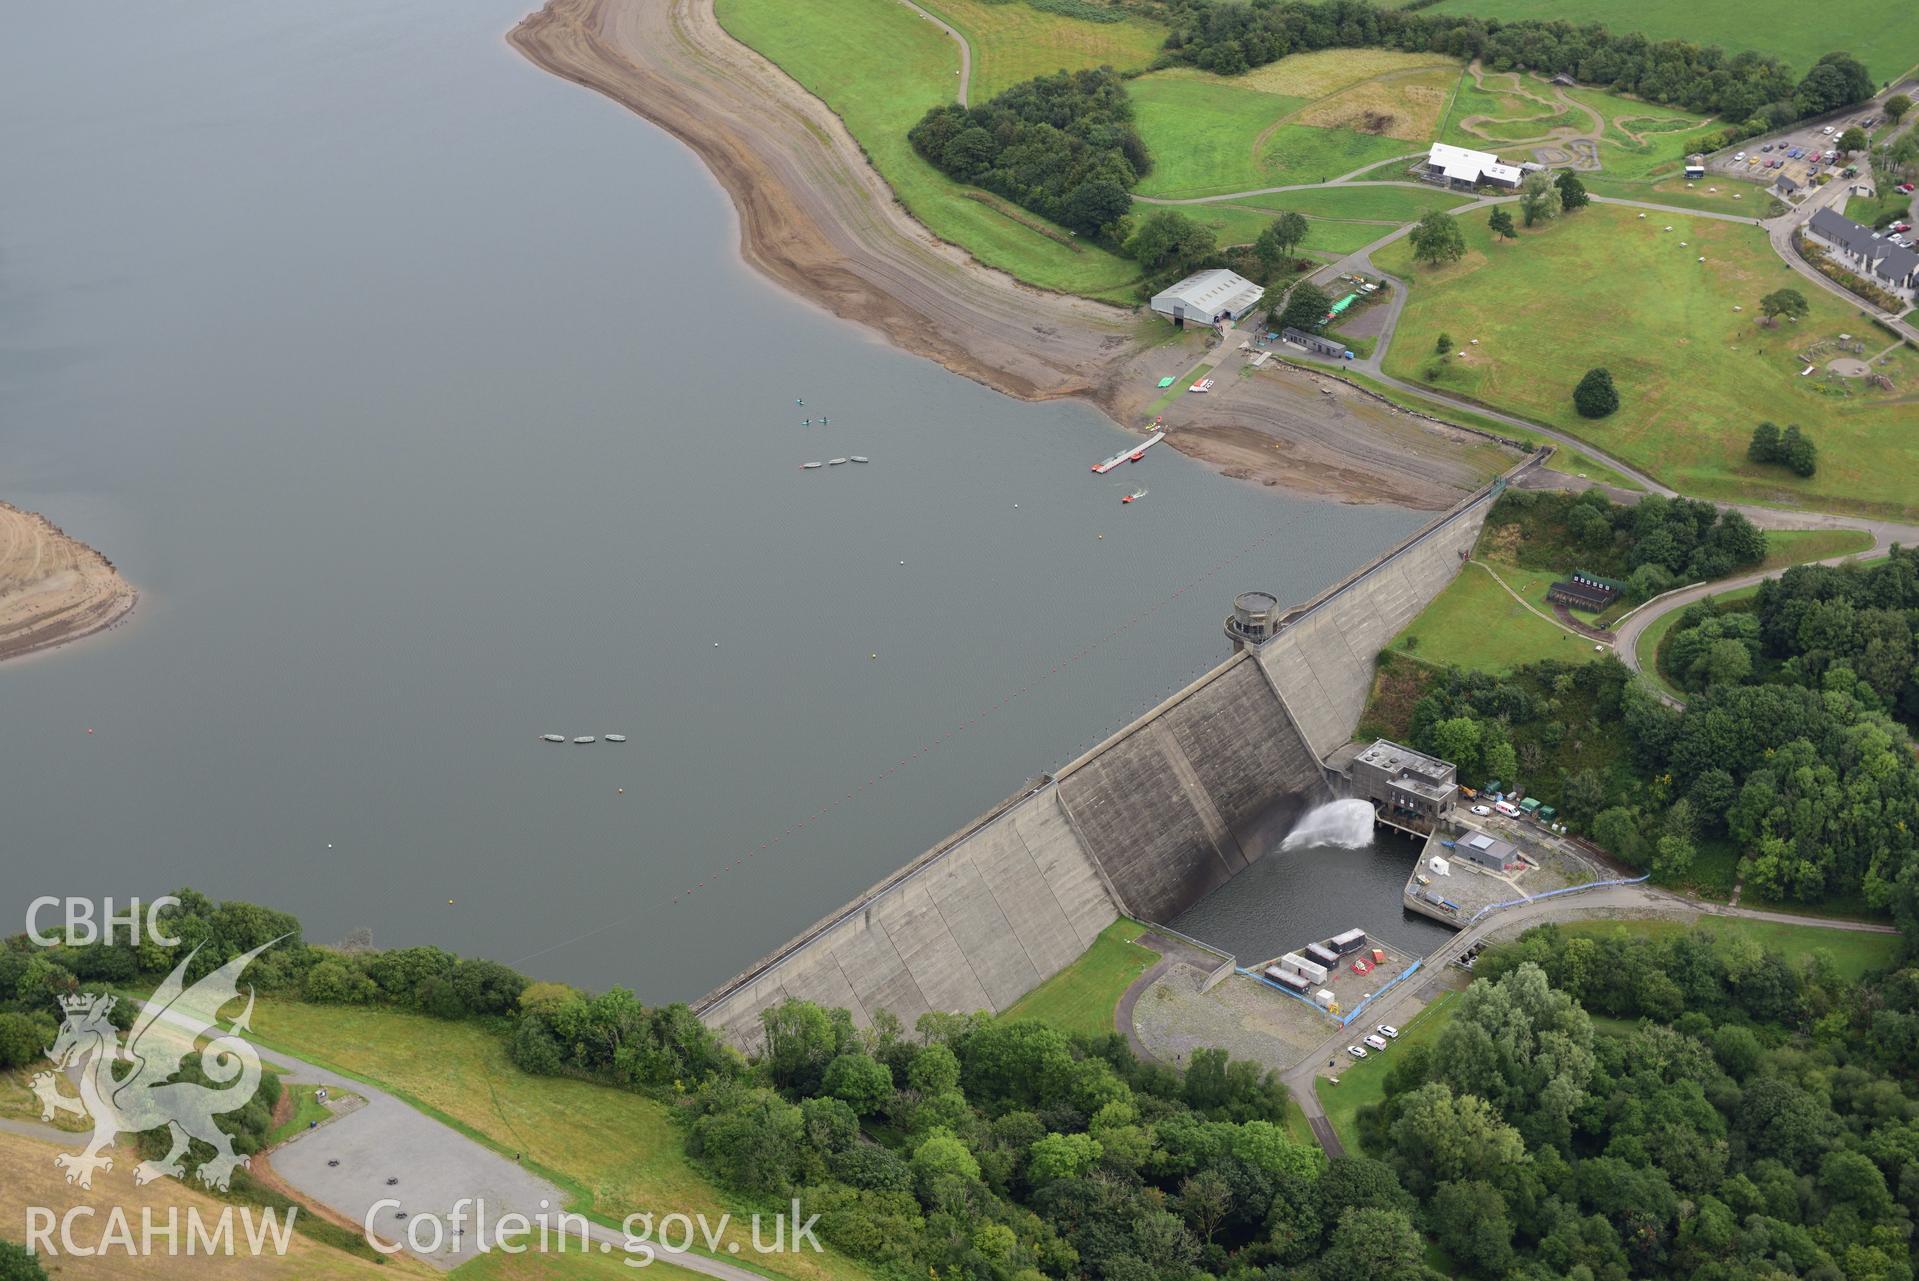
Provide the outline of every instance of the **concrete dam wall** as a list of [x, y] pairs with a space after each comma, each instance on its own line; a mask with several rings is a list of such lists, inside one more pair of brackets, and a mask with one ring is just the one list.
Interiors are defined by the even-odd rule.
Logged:
[[1457, 573], [1500, 486], [1497, 482], [1305, 605], [1284, 612], [1279, 633], [1258, 648], [1241, 651], [1073, 762], [1022, 790], [694, 1004], [701, 1017], [743, 1048], [758, 1046], [760, 1011], [791, 996], [849, 1009], [860, 1024], [888, 1009], [910, 1028], [925, 1011], [1001, 1010], [1072, 962], [1120, 915], [1168, 921], [1271, 849], [1304, 807], [1330, 797], [1321, 758], [1348, 741], [1363, 709], [1377, 654]]

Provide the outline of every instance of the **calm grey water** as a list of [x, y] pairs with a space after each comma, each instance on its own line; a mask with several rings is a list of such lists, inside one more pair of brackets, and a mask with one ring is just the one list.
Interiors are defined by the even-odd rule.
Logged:
[[1425, 954], [1456, 932], [1428, 917], [1404, 911], [1400, 896], [1419, 850], [1418, 843], [1380, 830], [1368, 846], [1356, 849], [1329, 845], [1272, 851], [1169, 923], [1174, 928], [1233, 953], [1246, 967], [1356, 927], [1413, 955]]
[[[1217, 622], [1242, 587], [1303, 597], [1420, 523], [1417, 513], [1293, 501], [1216, 477], [1162, 449], [1120, 482], [1086, 472], [1121, 436], [1083, 406], [1023, 406], [898, 352], [770, 287], [738, 262], [731, 207], [689, 152], [613, 104], [533, 70], [500, 42], [526, 0], [340, 1], [316, 8], [194, 0], [173, 6], [20, 6], [0, 51], [0, 494], [103, 548], [145, 593], [133, 622], [106, 638], [0, 668], [0, 930], [12, 931], [34, 894], [152, 894], [185, 884], [296, 910], [322, 942], [366, 924], [383, 944], [432, 942], [585, 984], [628, 983], [649, 999], [695, 996], [1225, 653]], [[543, 733], [630, 735], [626, 746], [544, 746]], [[800, 461], [856, 452], [875, 461], [803, 474]], [[736, 873], [718, 870], [836, 802]], [[931, 742], [939, 744], [878, 784], [859, 786]], [[1138, 478], [1151, 495], [1122, 509], [1122, 485]]]

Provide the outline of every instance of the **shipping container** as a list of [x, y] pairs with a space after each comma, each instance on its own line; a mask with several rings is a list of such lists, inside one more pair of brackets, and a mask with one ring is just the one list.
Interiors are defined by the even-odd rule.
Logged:
[[1314, 983], [1324, 984], [1329, 972], [1327, 967], [1299, 958], [1294, 954], [1282, 959], [1282, 966]]
[[1328, 967], [1336, 967], [1339, 963], [1339, 954], [1320, 943], [1311, 943], [1304, 949], [1306, 956], [1315, 962]]
[[1351, 929], [1332, 938], [1329, 942], [1332, 948], [1341, 955], [1349, 954], [1358, 950], [1366, 945], [1366, 936], [1363, 930]]
[[1311, 985], [1302, 975], [1286, 972], [1275, 966], [1269, 966], [1265, 973], [1270, 980], [1302, 995], [1310, 991]]

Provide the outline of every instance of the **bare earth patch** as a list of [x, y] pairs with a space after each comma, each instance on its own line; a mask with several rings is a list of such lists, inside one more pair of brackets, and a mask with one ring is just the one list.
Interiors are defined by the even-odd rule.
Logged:
[[122, 620], [134, 606], [138, 595], [108, 560], [92, 548], [68, 536], [43, 517], [0, 502], [0, 660], [17, 657], [94, 634]]

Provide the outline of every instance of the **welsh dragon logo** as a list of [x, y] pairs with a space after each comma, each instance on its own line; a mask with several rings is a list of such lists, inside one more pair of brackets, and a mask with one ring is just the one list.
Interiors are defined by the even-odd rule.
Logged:
[[[245, 1107], [257, 1091], [262, 1071], [257, 1050], [238, 1034], [248, 1030], [255, 1000], [249, 987], [246, 1008], [224, 1033], [218, 1027], [220, 1009], [238, 998], [238, 978], [257, 956], [281, 940], [277, 939], [238, 956], [189, 987], [182, 980], [199, 948], [188, 954], [146, 1002], [123, 1047], [108, 1016], [118, 999], [109, 995], [77, 995], [61, 998], [66, 1019], [47, 1058], [78, 1085], [78, 1098], [61, 1094], [56, 1072], [40, 1072], [32, 1082], [47, 1121], [58, 1111], [90, 1117], [95, 1129], [84, 1152], [55, 1156], [69, 1183], [90, 1189], [95, 1170], [112, 1170], [112, 1158], [101, 1153], [120, 1136], [167, 1127], [172, 1146], [162, 1161], [141, 1161], [134, 1171], [136, 1184], [144, 1185], [162, 1177], [185, 1178], [184, 1158], [193, 1139], [209, 1145], [216, 1154], [198, 1167], [197, 1178], [210, 1187], [227, 1190], [234, 1168], [251, 1162], [233, 1151], [230, 1137], [214, 1123], [215, 1116]], [[219, 1088], [173, 1079], [204, 1036], [208, 1038], [200, 1052], [201, 1073]]]

